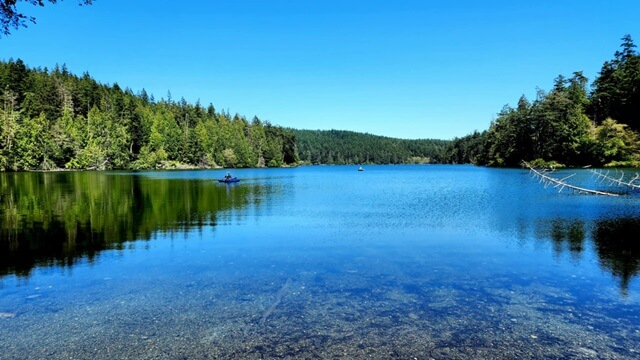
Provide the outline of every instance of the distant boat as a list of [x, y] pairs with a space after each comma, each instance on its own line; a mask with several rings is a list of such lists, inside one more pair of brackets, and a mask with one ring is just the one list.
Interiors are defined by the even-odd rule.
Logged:
[[363, 171], [363, 167], [359, 167], [358, 171]]
[[235, 177], [231, 178], [225, 179], [218, 179], [219, 182], [226, 183], [232, 183], [239, 182], [240, 180], [239, 178]]

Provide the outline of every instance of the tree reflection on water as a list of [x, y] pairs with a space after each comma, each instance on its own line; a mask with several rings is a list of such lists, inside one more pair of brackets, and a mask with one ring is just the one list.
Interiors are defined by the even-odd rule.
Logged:
[[618, 280], [621, 293], [626, 296], [630, 282], [640, 272], [640, 242], [636, 239], [640, 231], [640, 220], [632, 217], [624, 217], [622, 218], [612, 218], [598, 219], [589, 225], [579, 219], [555, 219], [549, 222], [541, 222], [537, 224], [537, 236], [548, 239], [552, 242], [554, 252], [558, 257], [567, 251], [574, 260], [580, 260], [587, 246], [587, 239], [591, 240], [602, 269], [610, 273]]
[[[116, 173], [84, 172], [57, 172], [53, 173], [0, 173], [0, 277], [12, 274], [22, 277], [29, 277], [34, 268], [41, 266], [71, 267], [82, 259], [91, 262], [104, 250], [126, 248], [128, 242], [151, 239], [158, 232], [172, 234], [206, 226], [214, 226], [229, 217], [232, 209], [239, 209], [258, 204], [266, 193], [277, 191], [268, 184], [245, 183], [232, 186], [220, 186], [215, 179], [178, 179], [174, 178], [156, 179], [130, 172]], [[624, 296], [627, 292], [631, 281], [640, 272], [640, 244], [636, 238], [640, 231], [640, 220], [632, 217], [593, 219], [568, 219], [538, 220], [533, 228], [535, 238], [551, 241], [556, 256], [568, 253], [574, 261], [580, 261], [591, 240], [602, 269], [615, 277]], [[527, 224], [520, 224], [521, 236], [528, 237]]]
[[228, 209], [246, 207], [260, 191], [260, 187], [243, 185], [230, 188], [217, 185], [217, 180], [157, 179], [129, 174], [108, 174], [89, 172], [62, 172], [57, 173], [32, 173], [0, 174], [0, 276], [11, 274], [27, 278], [36, 266], [71, 267], [82, 258], [92, 262], [101, 251], [108, 249], [124, 249], [127, 242], [138, 240], [149, 240], [155, 232], [171, 233], [209, 225], [215, 225]]

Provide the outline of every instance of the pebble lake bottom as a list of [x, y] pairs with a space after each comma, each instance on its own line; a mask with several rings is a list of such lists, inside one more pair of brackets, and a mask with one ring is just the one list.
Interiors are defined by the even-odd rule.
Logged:
[[[243, 181], [228, 185], [216, 181], [226, 173], [220, 170], [137, 172], [1, 174], [0, 305], [0, 358], [4, 359], [518, 359], [640, 359], [640, 249], [632, 234], [640, 229], [640, 195], [632, 193], [617, 197], [581, 196], [545, 188], [522, 169], [491, 169], [460, 165], [368, 166], [361, 173], [356, 166], [318, 166], [283, 169], [236, 169], [233, 174]], [[564, 170], [582, 184], [594, 181], [588, 170]]]

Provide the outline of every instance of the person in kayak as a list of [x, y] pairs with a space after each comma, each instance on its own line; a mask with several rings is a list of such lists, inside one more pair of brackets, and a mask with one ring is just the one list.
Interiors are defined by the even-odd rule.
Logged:
[[228, 171], [224, 177], [225, 180], [228, 180], [232, 178], [232, 176]]

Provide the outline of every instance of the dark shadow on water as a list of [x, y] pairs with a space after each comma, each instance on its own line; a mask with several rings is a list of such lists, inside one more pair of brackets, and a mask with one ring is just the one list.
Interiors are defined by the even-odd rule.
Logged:
[[71, 267], [83, 258], [91, 262], [105, 249], [125, 249], [127, 241], [148, 240], [156, 232], [169, 233], [215, 225], [219, 221], [224, 219], [222, 213], [233, 208], [243, 208], [260, 198], [261, 189], [256, 185], [218, 186], [216, 179], [206, 180], [178, 179], [153, 179], [143, 176], [86, 172], [61, 172], [57, 173], [0, 173], [0, 276], [12, 274], [28, 278], [34, 268], [40, 266]]
[[639, 238], [640, 230], [640, 219], [636, 218], [619, 218], [615, 219], [605, 219], [597, 221], [593, 233], [593, 238], [601, 267], [611, 273], [619, 280], [621, 291], [626, 294], [631, 280], [638, 275], [640, 268], [640, 242]]
[[580, 260], [582, 253], [585, 248], [586, 231], [584, 221], [580, 220], [570, 220], [556, 219], [551, 222], [551, 230], [550, 236], [553, 243], [553, 248], [556, 255], [558, 256], [565, 252], [569, 252], [573, 260]]
[[[151, 239], [155, 233], [176, 233], [218, 224], [228, 220], [233, 209], [270, 207], [269, 203], [261, 204], [271, 193], [283, 190], [270, 183], [240, 183], [227, 186], [218, 184], [216, 178], [202, 179], [151, 178], [133, 173], [60, 172], [56, 173], [0, 173], [0, 277], [12, 274], [28, 278], [34, 268], [40, 266], [71, 267], [82, 259], [92, 262], [106, 249], [125, 249], [128, 242]], [[636, 239], [640, 231], [640, 220], [634, 216], [588, 219], [557, 218], [549, 220], [514, 219], [505, 216], [505, 221], [517, 222], [507, 227], [517, 228], [524, 239], [532, 228], [535, 238], [551, 242], [556, 257], [569, 254], [573, 261], [580, 262], [591, 240], [602, 268], [617, 279], [622, 293], [626, 294], [631, 281], [640, 271], [640, 243]], [[343, 290], [354, 298], [372, 298], [376, 296], [358, 286]], [[424, 295], [418, 287], [408, 284], [405, 291], [419, 297]], [[323, 270], [327, 276], [338, 270], [330, 267]], [[315, 279], [321, 286], [325, 280], [320, 273]]]
[[637, 276], [640, 271], [640, 242], [637, 235], [640, 234], [640, 219], [633, 217], [612, 218], [598, 219], [588, 226], [583, 220], [569, 219], [556, 219], [537, 223], [536, 234], [538, 238], [547, 239], [552, 242], [554, 253], [558, 257], [567, 252], [574, 261], [579, 261], [585, 250], [588, 239], [592, 240], [601, 268], [610, 273], [618, 280], [621, 293], [626, 297], [631, 280]]

